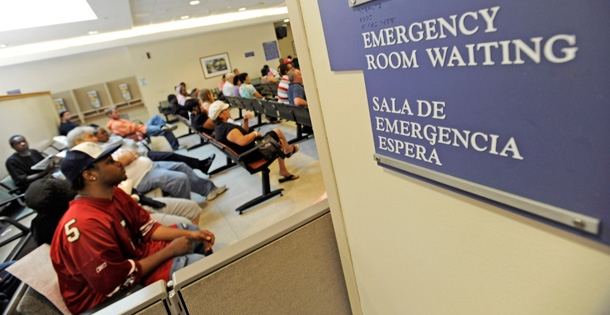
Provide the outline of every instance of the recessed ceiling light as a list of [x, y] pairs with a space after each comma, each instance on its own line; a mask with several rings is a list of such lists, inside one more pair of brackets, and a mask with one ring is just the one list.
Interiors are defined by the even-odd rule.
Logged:
[[98, 31], [89, 31], [88, 34], [91, 35], [98, 34]]
[[2, 14], [0, 21], [0, 30], [5, 31], [24, 29], [45, 26], [93, 20], [97, 19], [96, 15], [89, 5], [86, 0], [56, 0], [52, 1], [0, 1], [1, 12], [10, 12], [10, 14]]
[[189, 4], [192, 5], [197, 5], [201, 2], [196, 0], [194, 1], [190, 1]]
[[284, 22], [287, 23], [291, 20], [288, 19], [285, 19]]
[[244, 7], [240, 8], [239, 7], [238, 11], [244, 11], [247, 9]]
[[185, 20], [190, 18], [190, 16], [181, 16], [180, 19]]

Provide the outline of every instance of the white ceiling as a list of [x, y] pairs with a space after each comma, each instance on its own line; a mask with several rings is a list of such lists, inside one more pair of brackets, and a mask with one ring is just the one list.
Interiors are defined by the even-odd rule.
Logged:
[[[196, 5], [189, 5], [190, 0], [86, 0], [99, 18], [96, 20], [10, 31], [0, 31], [0, 45], [6, 45], [6, 48], [0, 48], [0, 56], [6, 50], [24, 45], [57, 40], [96, 35], [87, 35], [91, 31], [96, 31], [100, 34], [133, 29], [142, 26], [148, 26], [156, 24], [180, 21], [182, 16], [187, 16], [192, 19], [236, 12], [241, 8], [245, 8], [249, 11], [252, 10], [285, 7], [285, 0], [202, 0]], [[8, 64], [5, 62], [0, 62], [0, 66]], [[224, 27], [231, 27], [230, 23]]]

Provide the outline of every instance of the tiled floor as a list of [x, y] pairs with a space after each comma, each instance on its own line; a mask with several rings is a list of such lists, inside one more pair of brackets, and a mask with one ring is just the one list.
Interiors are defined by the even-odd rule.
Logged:
[[[312, 205], [325, 191], [314, 137], [299, 142], [300, 151], [286, 160], [287, 168], [291, 173], [300, 175], [299, 179], [282, 183], [277, 182], [280, 177], [277, 161], [270, 166], [271, 190], [283, 188], [283, 196], [276, 197], [262, 204], [257, 205], [240, 215], [234, 210], [239, 206], [260, 195], [262, 191], [261, 177], [260, 173], [252, 175], [244, 169], [238, 166], [215, 175], [210, 179], [217, 185], [227, 185], [229, 190], [212, 201], [208, 202], [200, 195], [192, 194], [192, 199], [200, 204], [203, 210], [200, 220], [200, 227], [212, 231], [216, 237], [214, 250], [218, 251], [267, 227], [291, 215]], [[211, 145], [207, 145], [190, 151], [184, 149], [175, 152], [201, 159], [207, 157], [212, 153], [216, 153], [216, 158], [211, 169], [225, 165], [226, 161], [225, 155]], [[274, 128], [280, 128], [288, 140], [295, 138], [296, 134], [295, 122], [283, 122], [279, 124], [270, 124], [260, 127], [259, 132], [264, 133]], [[180, 138], [180, 143], [189, 147], [200, 142], [197, 135]], [[178, 128], [174, 133], [178, 136], [187, 133], [187, 127], [177, 122]], [[235, 109], [232, 117], [238, 117]]]

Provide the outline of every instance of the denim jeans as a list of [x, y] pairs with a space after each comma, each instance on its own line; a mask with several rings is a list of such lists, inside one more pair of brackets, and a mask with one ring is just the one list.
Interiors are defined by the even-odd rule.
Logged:
[[[174, 257], [170, 271], [170, 281], [174, 272], [191, 264], [206, 257], [203, 253], [199, 252], [202, 247], [200, 243], [194, 242], [193, 243], [192, 253], [180, 256]], [[193, 224], [178, 224], [177, 227], [181, 229], [192, 231], [196, 231], [200, 230], [199, 227]]]
[[165, 131], [161, 130], [161, 127], [166, 124], [162, 117], [158, 115], [154, 115], [149, 121], [144, 124], [147, 126], [146, 136], [156, 136], [163, 135], [168, 141], [173, 149], [179, 149], [179, 142], [171, 131]]
[[153, 167], [141, 180], [136, 189], [141, 192], [147, 192], [160, 187], [164, 192], [169, 193], [172, 197], [190, 199], [190, 191], [194, 192], [206, 197], [208, 193], [217, 188], [212, 181], [200, 177], [188, 166], [184, 163], [180, 162], [173, 162], [161, 161], [159, 162], [153, 162]]

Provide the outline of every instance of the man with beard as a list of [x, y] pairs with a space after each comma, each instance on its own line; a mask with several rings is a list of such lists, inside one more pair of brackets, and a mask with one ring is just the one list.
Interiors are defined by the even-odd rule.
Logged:
[[180, 225], [176, 228], [162, 226], [157, 222], [128, 195], [115, 186], [126, 178], [125, 171], [121, 163], [112, 159], [112, 153], [117, 150], [118, 146], [103, 150], [101, 146], [88, 142], [78, 145], [68, 151], [61, 165], [61, 170], [77, 192], [76, 198], [70, 203], [70, 207], [61, 219], [54, 235], [50, 250], [52, 263], [57, 274], [61, 293], [70, 311], [75, 314], [81, 313], [107, 299], [120, 291], [139, 283], [147, 285], [162, 279], [168, 281], [174, 271], [205, 257], [205, 253], [210, 253], [214, 240], [213, 234], [194, 225]]

